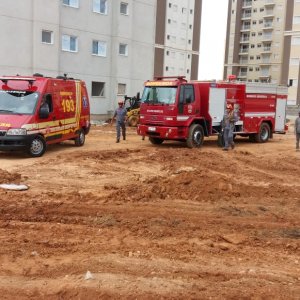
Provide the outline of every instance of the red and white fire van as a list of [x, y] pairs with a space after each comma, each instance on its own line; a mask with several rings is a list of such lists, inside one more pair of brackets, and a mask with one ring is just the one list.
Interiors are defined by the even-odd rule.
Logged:
[[0, 77], [0, 151], [22, 150], [28, 152], [30, 156], [35, 157], [42, 156], [46, 150], [47, 145], [61, 142], [65, 140], [74, 140], [76, 146], [82, 146], [85, 141], [85, 137], [88, 133], [90, 128], [90, 106], [85, 83], [83, 81], [60, 76], [56, 78], [43, 77], [40, 73], [29, 77], [19, 76], [6, 76]]

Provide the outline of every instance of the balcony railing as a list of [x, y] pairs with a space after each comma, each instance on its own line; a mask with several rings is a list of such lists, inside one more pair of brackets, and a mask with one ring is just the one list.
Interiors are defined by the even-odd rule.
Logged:
[[245, 13], [241, 15], [243, 16], [242, 17], [243, 19], [247, 18], [251, 18], [251, 15], [253, 14], [249, 13]]
[[269, 28], [273, 27], [273, 23], [271, 22], [267, 22], [265, 23], [264, 24], [264, 28]]
[[242, 38], [241, 38], [240, 42], [243, 42], [241, 43], [245, 42], [249, 42], [250, 41], [250, 37], [244, 37]]
[[249, 52], [249, 48], [241, 48], [239, 52], [240, 53], [248, 53]]
[[242, 5], [243, 7], [247, 7], [252, 6], [252, 0], [251, 1], [249, 0], [245, 0], [245, 2], [244, 0]]
[[271, 47], [263, 47], [263, 51], [266, 52], [270, 52], [271, 51]]
[[269, 5], [275, 5], [275, 4], [274, 0], [265, 0], [265, 4], [266, 6]]
[[241, 27], [241, 30], [250, 30], [251, 26], [252, 25], [245, 25]]
[[240, 72], [238, 75], [238, 77], [247, 77], [247, 72]]
[[262, 41], [268, 41], [272, 40], [272, 34], [264, 34], [262, 37]]

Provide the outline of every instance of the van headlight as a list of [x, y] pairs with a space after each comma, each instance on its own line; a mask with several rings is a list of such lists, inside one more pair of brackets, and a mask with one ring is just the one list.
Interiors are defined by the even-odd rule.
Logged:
[[23, 128], [18, 128], [16, 129], [9, 129], [6, 134], [7, 135], [27, 135], [27, 130]]

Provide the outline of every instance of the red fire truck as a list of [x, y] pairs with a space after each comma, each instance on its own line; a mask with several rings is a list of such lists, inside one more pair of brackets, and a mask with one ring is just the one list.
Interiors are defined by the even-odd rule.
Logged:
[[158, 77], [153, 80], [145, 82], [145, 85], [141, 101], [140, 114], [140, 123], [137, 130], [139, 135], [148, 136], [151, 143], [160, 144], [167, 140], [174, 140], [186, 142], [188, 148], [199, 147], [203, 144], [204, 136], [216, 135], [221, 136], [222, 128], [221, 124], [227, 104], [232, 104], [239, 119], [236, 123], [234, 134], [249, 138], [253, 142], [264, 143], [273, 137], [273, 133], [286, 133], [286, 119], [287, 87], [263, 83], [246, 83], [230, 81], [217, 82], [213, 81], [193, 81], [189, 82], [182, 76], [176, 77]]

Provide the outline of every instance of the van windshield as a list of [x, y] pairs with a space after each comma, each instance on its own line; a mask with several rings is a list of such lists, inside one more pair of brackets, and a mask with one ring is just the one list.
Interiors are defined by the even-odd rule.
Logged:
[[39, 93], [35, 92], [25, 91], [11, 90], [7, 91], [3, 90], [0, 90], [0, 114], [33, 114], [35, 110], [37, 104], [38, 96], [39, 98]]
[[156, 86], [150, 87], [152, 86], [148, 86], [144, 88], [144, 89], [141, 101], [142, 103], [157, 104], [175, 104], [176, 97], [177, 87], [162, 87]]

